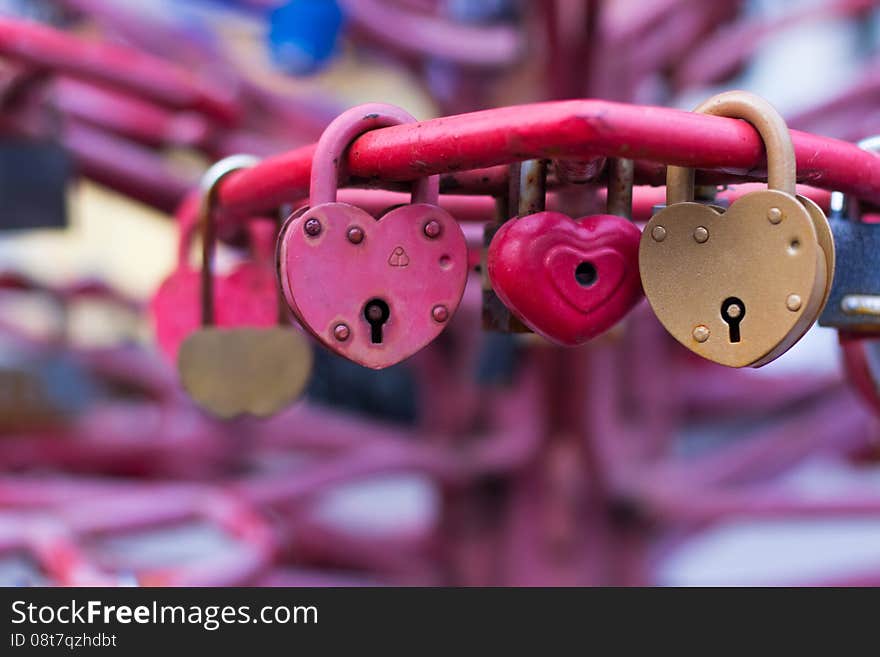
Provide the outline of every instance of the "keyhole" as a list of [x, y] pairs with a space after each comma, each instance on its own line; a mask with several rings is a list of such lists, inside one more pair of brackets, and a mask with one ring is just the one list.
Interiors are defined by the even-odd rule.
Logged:
[[383, 299], [376, 298], [367, 302], [364, 309], [364, 315], [371, 327], [371, 343], [380, 345], [383, 341], [383, 326], [388, 321], [390, 314], [390, 309], [387, 303]]
[[722, 319], [729, 325], [729, 341], [733, 343], [741, 342], [740, 325], [746, 313], [745, 305], [739, 298], [733, 297], [729, 297], [722, 303], [721, 310]]
[[596, 283], [598, 276], [596, 268], [591, 262], [586, 261], [581, 263], [576, 267], [575, 274], [576, 281], [583, 287], [589, 287]]

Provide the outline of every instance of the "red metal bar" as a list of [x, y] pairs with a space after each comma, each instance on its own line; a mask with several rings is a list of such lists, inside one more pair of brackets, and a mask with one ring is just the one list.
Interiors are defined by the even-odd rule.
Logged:
[[[353, 177], [402, 181], [425, 175], [489, 167], [532, 158], [577, 158], [593, 155], [630, 158], [723, 171], [734, 175], [761, 176], [765, 161], [763, 146], [756, 131], [743, 121], [698, 114], [672, 109], [628, 105], [596, 100], [579, 100], [506, 107], [371, 131], [354, 142], [347, 155], [348, 170]], [[269, 159], [252, 169], [230, 175], [221, 185], [218, 198], [229, 214], [238, 217], [258, 214], [307, 195], [313, 144]], [[799, 181], [818, 187], [841, 190], [863, 199], [880, 202], [880, 159], [847, 142], [793, 131]]]
[[239, 118], [240, 110], [235, 101], [234, 91], [217, 88], [190, 72], [165, 61], [122, 46], [88, 41], [32, 22], [0, 18], [0, 54], [24, 64], [108, 85], [178, 109], [190, 110], [203, 113], [227, 124], [234, 124]]
[[71, 121], [63, 127], [61, 139], [64, 146], [73, 157], [80, 172], [95, 181], [166, 212], [172, 212], [197, 181], [184, 179], [162, 156], [147, 148], [84, 124]]
[[211, 135], [212, 125], [205, 117], [191, 112], [177, 112], [147, 101], [97, 85], [62, 77], [55, 85], [54, 104], [64, 115], [105, 131], [110, 131], [148, 146], [159, 147], [170, 145], [190, 146], [198, 148], [207, 145]]

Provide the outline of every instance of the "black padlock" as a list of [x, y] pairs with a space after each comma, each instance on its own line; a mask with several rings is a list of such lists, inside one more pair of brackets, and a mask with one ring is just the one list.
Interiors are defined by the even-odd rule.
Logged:
[[0, 206], [3, 210], [0, 220], [0, 231], [63, 228], [68, 226], [67, 202], [66, 197], [69, 183], [74, 173], [74, 167], [70, 156], [59, 143], [55, 141], [5, 137], [0, 140]]
[[[880, 223], [862, 222], [858, 203], [838, 192], [833, 192], [831, 202], [831, 213], [829, 220], [838, 257], [829, 299], [819, 319], [820, 325], [855, 334], [880, 334], [880, 269], [877, 265], [877, 255], [880, 251]], [[880, 135], [859, 142], [860, 147], [871, 152], [880, 153]]]

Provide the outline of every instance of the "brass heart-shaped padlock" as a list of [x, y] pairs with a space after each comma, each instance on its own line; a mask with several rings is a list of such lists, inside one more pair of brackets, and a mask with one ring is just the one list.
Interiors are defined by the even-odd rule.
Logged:
[[644, 292], [659, 320], [680, 343], [705, 358], [729, 367], [762, 366], [783, 354], [813, 325], [826, 302], [834, 269], [834, 248], [827, 221], [819, 208], [795, 196], [796, 166], [793, 146], [785, 122], [767, 102], [744, 92], [729, 92], [712, 98], [695, 111], [743, 119], [753, 124], [763, 138], [768, 155], [768, 190], [750, 193], [735, 201], [727, 211], [693, 202], [693, 171], [669, 166], [667, 174], [667, 207], [653, 216], [643, 234], [638, 255]]

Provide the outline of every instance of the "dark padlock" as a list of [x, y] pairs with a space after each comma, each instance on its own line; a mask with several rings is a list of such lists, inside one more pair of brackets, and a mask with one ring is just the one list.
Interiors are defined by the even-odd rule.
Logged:
[[60, 144], [54, 141], [33, 140], [16, 138], [0, 138], [0, 202], [3, 208], [3, 220], [0, 224], [1, 231], [56, 228], [64, 228], [68, 226], [67, 197], [68, 186], [74, 171], [70, 156]]
[[[836, 250], [842, 255], [838, 262], [827, 305], [819, 319], [820, 325], [855, 334], [880, 334], [880, 269], [876, 264], [877, 255], [880, 251], [880, 223], [863, 222], [858, 202], [853, 199], [847, 199], [841, 192], [834, 192], [832, 196], [830, 222]], [[861, 148], [874, 153], [880, 153], [880, 136], [874, 136], [858, 143]]]

